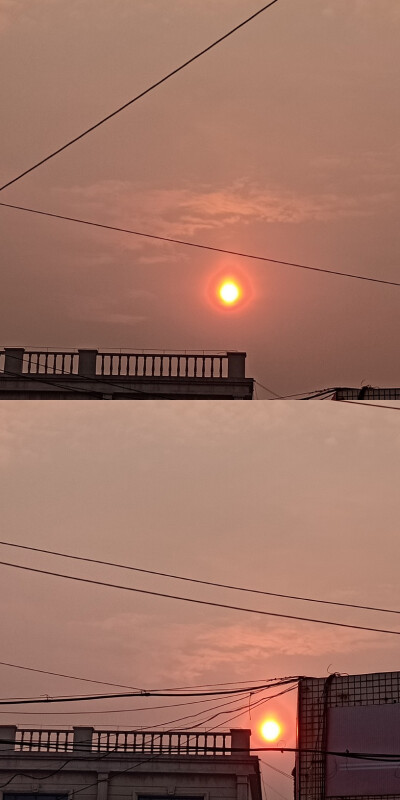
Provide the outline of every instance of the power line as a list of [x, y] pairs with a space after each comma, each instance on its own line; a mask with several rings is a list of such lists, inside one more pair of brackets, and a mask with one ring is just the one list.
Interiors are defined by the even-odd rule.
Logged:
[[277, 399], [283, 399], [282, 395], [278, 394], [274, 391], [260, 382], [256, 380], [254, 382], [256, 386], [258, 386], [274, 396]]
[[197, 599], [130, 587], [87, 578], [78, 577], [22, 565], [18, 565], [13, 563], [0, 561], [0, 565], [6, 566], [17, 569], [89, 584], [122, 590], [151, 596], [176, 600], [211, 607], [238, 611], [270, 617], [315, 623], [348, 629], [358, 630], [391, 635], [400, 635], [400, 631], [390, 630], [333, 621], [324, 620], [255, 609]]
[[276, 789], [271, 785], [265, 781], [264, 780], [263, 776], [261, 774], [262, 784], [263, 782], [264, 792], [265, 798], [267, 798], [267, 794], [265, 789], [265, 785], [266, 786], [283, 800], [288, 800], [287, 796], [284, 795]]
[[355, 404], [383, 409], [394, 410], [400, 411], [400, 406], [385, 405], [381, 405], [377, 403], [369, 401], [350, 400], [340, 399], [337, 401], [343, 403], [348, 403], [353, 405]]
[[260, 758], [260, 762], [267, 766], [270, 769], [286, 777], [292, 781], [293, 783], [293, 775], [280, 769], [279, 769], [268, 762]]
[[113, 699], [129, 697], [226, 697], [232, 695], [246, 694], [260, 690], [264, 690], [284, 685], [297, 683], [299, 678], [283, 679], [273, 684], [265, 684], [254, 686], [250, 686], [245, 689], [233, 689], [222, 692], [217, 691], [177, 693], [169, 692], [158, 692], [148, 691], [124, 693], [102, 694], [87, 696], [62, 696], [52, 697], [48, 695], [34, 698], [0, 699], [0, 705], [45, 704], [58, 702], [87, 702], [102, 699]]
[[400, 287], [400, 282], [391, 281], [378, 278], [313, 266], [307, 264], [287, 261], [249, 253], [227, 249], [195, 242], [147, 233], [130, 229], [104, 224], [69, 216], [52, 213], [17, 205], [0, 202], [0, 206], [48, 217], [90, 226], [102, 229], [109, 230], [146, 238], [204, 250], [214, 252], [237, 256], [237, 257], [287, 266], [305, 270], [371, 282]]
[[[24, 373], [23, 374], [8, 370], [3, 370], [1, 374], [8, 376], [9, 375], [27, 380], [35, 381], [71, 392], [77, 392], [92, 396], [95, 395], [103, 398], [104, 392], [94, 389], [86, 389], [81, 387], [67, 386], [55, 381], [47, 381], [45, 377], [41, 377], [42, 373], [34, 374]], [[125, 397], [141, 395], [148, 397], [153, 397], [152, 393], [141, 389], [130, 387], [126, 387], [126, 385], [112, 381], [106, 376], [96, 376], [96, 380], [100, 380], [102, 384], [113, 387], [123, 389]], [[64, 377], [76, 377], [75, 373], [66, 373], [60, 368], [54, 367], [54, 374], [58, 373]], [[20, 359], [8, 353], [8, 358], [17, 361], [25, 363], [29, 363], [27, 356]], [[80, 378], [92, 381], [94, 376], [89, 376], [82, 373], [78, 373]], [[168, 395], [158, 393], [156, 398], [165, 399], [170, 399]]]
[[0, 666], [4, 666], [22, 670], [53, 676], [60, 677], [83, 682], [88, 682], [100, 685], [112, 686], [116, 688], [124, 688], [138, 690], [139, 687], [135, 687], [106, 681], [102, 681], [55, 672], [11, 663], [0, 661]]
[[136, 102], [188, 66], [256, 18], [277, 2], [279, 0], [271, 0], [267, 4], [206, 47], [176, 68], [115, 110], [51, 153], [0, 187], [0, 191], [13, 184], [74, 144], [98, 128], [106, 122]]
[[[34, 672], [47, 675], [59, 677], [102, 685], [112, 686], [118, 688], [124, 688], [141, 691], [141, 687], [135, 687], [123, 684], [113, 683], [106, 681], [102, 681], [75, 676], [70, 675], [37, 668], [33, 668], [29, 666], [0, 661], [0, 666], [4, 666], [17, 669]], [[168, 687], [169, 690], [176, 690], [207, 688], [212, 688], [224, 686], [237, 686], [241, 684], [248, 684], [250, 681], [235, 681], [226, 683], [206, 684], [178, 687]], [[140, 709], [126, 709], [130, 711], [138, 710]], [[190, 705], [190, 703], [180, 704], [181, 705]], [[202, 703], [207, 701], [198, 701]], [[40, 712], [31, 712], [34, 713], [42, 713]], [[157, 692], [157, 689], [152, 690]], [[260, 681], [263, 679], [256, 679]]]
[[[63, 695], [63, 699], [67, 701], [70, 699], [83, 701], [97, 699], [114, 699], [124, 697], [203, 697], [211, 699], [215, 696], [224, 698], [234, 694], [238, 695], [243, 694], [247, 694], [251, 691], [260, 691], [264, 689], [269, 689], [274, 687], [298, 682], [300, 676], [286, 676], [281, 678], [263, 679], [262, 683], [257, 684], [246, 682], [238, 682], [246, 685], [242, 688], [238, 688], [237, 684], [232, 684], [234, 688], [226, 688], [214, 691], [220, 684], [210, 685], [205, 686], [214, 690], [206, 692], [193, 691], [204, 687], [198, 686], [155, 688], [140, 689], [124, 693], [116, 693], [99, 695], [87, 694], [79, 694]], [[29, 697], [14, 696], [5, 698], [0, 696], [0, 700], [17, 700], [22, 703], [26, 700], [34, 699]]]
[[[12, 711], [13, 715], [24, 716], [36, 716], [40, 715], [51, 716], [69, 716], [101, 714], [107, 714], [130, 713], [138, 711], [145, 712], [151, 712], [155, 710], [163, 710], [172, 708], [192, 706], [196, 704], [203, 704], [213, 702], [214, 698], [210, 697], [202, 700], [189, 701], [184, 703], [167, 704], [159, 706], [137, 707], [126, 709], [118, 709], [116, 708], [104, 710], [74, 711], [26, 711], [18, 712]], [[8, 714], [11, 712], [5, 711], [1, 711], [0, 714]], [[203, 709], [202, 713], [208, 712], [211, 709]], [[196, 716], [195, 714], [190, 716]]]
[[88, 563], [92, 563], [104, 566], [109, 566], [120, 569], [169, 578], [186, 582], [226, 589], [264, 596], [280, 598], [348, 608], [400, 615], [400, 610], [334, 601], [325, 600], [301, 596], [297, 596], [265, 591], [246, 587], [203, 580], [185, 576], [140, 568], [134, 566], [92, 558], [68, 554], [57, 551], [14, 543], [0, 540], [0, 546], [6, 546], [59, 557]]
[[[81, 394], [93, 396], [98, 396], [102, 398], [104, 393], [95, 389], [91, 390], [88, 390], [81, 387], [74, 387], [66, 386], [57, 382], [51, 382], [37, 375], [32, 375], [24, 373], [22, 377], [25, 380], [37, 382], [61, 389], [68, 392], [77, 392]], [[21, 378], [21, 373], [8, 370], [4, 370], [0, 373], [5, 376], [9, 376]], [[16, 357], [10, 356], [12, 358]]]

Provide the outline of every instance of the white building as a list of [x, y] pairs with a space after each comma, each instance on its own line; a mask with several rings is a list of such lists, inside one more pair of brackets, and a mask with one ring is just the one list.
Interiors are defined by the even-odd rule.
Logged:
[[232, 729], [228, 732], [184, 732], [99, 731], [86, 727], [78, 727], [68, 730], [41, 730], [23, 729], [12, 726], [0, 726], [0, 770], [1, 800], [73, 800], [80, 798], [86, 800], [262, 800], [258, 757], [250, 755], [250, 731], [243, 729]]

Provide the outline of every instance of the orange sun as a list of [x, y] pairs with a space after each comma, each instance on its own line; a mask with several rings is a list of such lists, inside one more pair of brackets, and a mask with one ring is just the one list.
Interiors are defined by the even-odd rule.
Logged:
[[261, 728], [261, 732], [264, 739], [271, 742], [277, 740], [281, 732], [281, 727], [278, 722], [272, 719], [268, 719], [262, 724]]
[[232, 306], [240, 299], [241, 293], [240, 288], [238, 284], [232, 280], [226, 280], [218, 287], [218, 295], [221, 301], [226, 305]]

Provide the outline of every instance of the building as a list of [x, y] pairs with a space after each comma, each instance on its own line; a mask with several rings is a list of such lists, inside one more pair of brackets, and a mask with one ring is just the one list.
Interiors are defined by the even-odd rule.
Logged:
[[400, 400], [400, 388], [392, 387], [380, 387], [364, 386], [360, 388], [337, 387], [331, 391], [333, 395], [331, 399], [340, 401], [347, 400], [367, 400], [371, 401], [378, 400]]
[[254, 380], [245, 376], [246, 352], [184, 352], [180, 353], [160, 352], [102, 352], [85, 349], [65, 351], [41, 350], [28, 350], [24, 348], [8, 347], [0, 352], [0, 399], [114, 399], [211, 399], [252, 400]]
[[298, 694], [298, 749], [295, 772], [295, 800], [352, 799], [400, 798], [400, 672], [355, 675], [331, 675], [325, 678], [304, 678], [300, 680]]
[[232, 729], [228, 732], [198, 732], [100, 731], [87, 727], [78, 727], [68, 730], [41, 730], [23, 729], [12, 726], [0, 726], [0, 781], [3, 800], [73, 800], [81, 795], [83, 800], [262, 800], [258, 757], [250, 755], [250, 731], [243, 729]]

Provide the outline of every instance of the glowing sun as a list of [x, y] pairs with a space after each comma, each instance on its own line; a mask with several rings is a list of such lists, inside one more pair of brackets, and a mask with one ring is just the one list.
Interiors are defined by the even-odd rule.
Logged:
[[279, 737], [281, 730], [281, 726], [275, 720], [269, 719], [264, 722], [261, 727], [261, 731], [263, 738], [270, 742], [275, 741]]
[[225, 280], [220, 286], [218, 290], [218, 294], [223, 303], [227, 305], [232, 305], [236, 303], [240, 297], [241, 292], [239, 287], [237, 283], [232, 280]]

